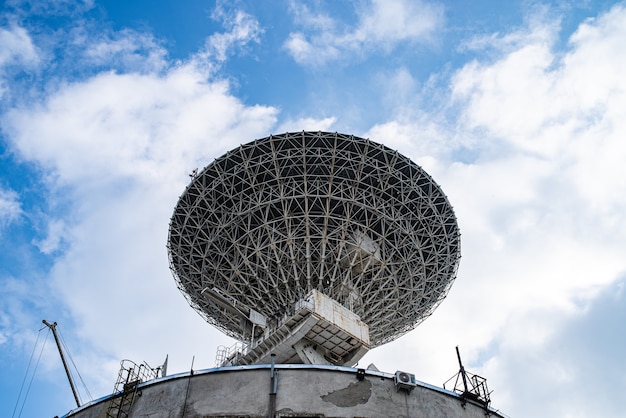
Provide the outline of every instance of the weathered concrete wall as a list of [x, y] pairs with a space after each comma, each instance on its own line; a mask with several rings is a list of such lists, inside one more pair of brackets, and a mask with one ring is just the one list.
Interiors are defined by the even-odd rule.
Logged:
[[[278, 377], [276, 400], [276, 417], [404, 417], [437, 418], [443, 417], [484, 418], [487, 413], [483, 407], [469, 402], [464, 406], [456, 394], [426, 385], [419, 384], [412, 392], [397, 391], [393, 379], [393, 375], [379, 372], [367, 371], [363, 380], [357, 380], [356, 369], [342, 367], [291, 365], [277, 365]], [[174, 376], [140, 385], [141, 394], [132, 405], [130, 417], [170, 418], [191, 417], [267, 417], [270, 404], [270, 369], [267, 365], [215, 369], [183, 375]], [[110, 398], [104, 398], [67, 415], [73, 418], [105, 418]], [[492, 411], [492, 417], [502, 416]]]

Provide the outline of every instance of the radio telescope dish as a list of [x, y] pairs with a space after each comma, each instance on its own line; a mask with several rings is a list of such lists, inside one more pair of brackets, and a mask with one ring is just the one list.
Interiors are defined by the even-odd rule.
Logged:
[[292, 306], [312, 291], [318, 291], [353, 312], [368, 326], [371, 348], [391, 341], [411, 330], [428, 317], [445, 297], [455, 277], [460, 259], [460, 233], [452, 207], [441, 189], [423, 169], [401, 154], [373, 141], [345, 134], [320, 132], [300, 132], [269, 136], [241, 146], [218, 158], [194, 176], [179, 200], [170, 222], [168, 245], [170, 265], [179, 288], [191, 306], [208, 322], [230, 336], [241, 340], [276, 325]]

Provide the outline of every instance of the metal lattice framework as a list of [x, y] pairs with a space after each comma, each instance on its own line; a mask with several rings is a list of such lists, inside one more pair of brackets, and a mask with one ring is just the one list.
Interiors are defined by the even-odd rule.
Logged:
[[460, 234], [453, 210], [442, 190], [422, 168], [397, 152], [367, 139], [337, 133], [299, 132], [271, 136], [240, 146], [217, 159], [194, 177], [179, 200], [171, 219], [168, 244], [170, 264], [178, 285], [190, 304], [207, 321], [228, 335], [243, 340], [249, 332], [238, 315], [202, 293], [210, 288], [239, 306], [252, 308], [267, 317], [269, 327], [276, 325], [294, 303], [315, 288], [354, 311], [369, 327], [372, 347], [394, 340], [415, 327], [429, 315], [445, 297], [455, 277], [460, 258]]

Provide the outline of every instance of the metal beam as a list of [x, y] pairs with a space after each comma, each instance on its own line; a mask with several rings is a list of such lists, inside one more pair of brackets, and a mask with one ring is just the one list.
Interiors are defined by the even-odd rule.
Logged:
[[66, 361], [63, 352], [56, 330], [57, 323], [55, 321], [51, 324], [45, 320], [41, 321], [52, 330], [53, 334], [64, 368], [72, 390], [77, 406], [81, 407], [78, 395]]

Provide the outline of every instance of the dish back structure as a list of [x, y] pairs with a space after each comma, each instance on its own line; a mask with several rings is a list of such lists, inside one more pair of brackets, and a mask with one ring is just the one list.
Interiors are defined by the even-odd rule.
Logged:
[[[196, 174], [180, 198], [170, 222], [168, 245], [170, 265], [179, 288], [191, 306], [208, 322], [230, 336], [242, 341], [264, 331], [253, 324], [263, 322], [266, 328], [276, 327], [294, 305], [312, 291], [318, 291], [352, 311], [368, 326], [371, 348], [391, 341], [411, 330], [431, 314], [445, 297], [455, 277], [460, 258], [460, 233], [452, 207], [441, 189], [423, 169], [399, 153], [373, 141], [346, 134], [321, 132], [298, 132], [270, 136], [241, 146], [220, 157]], [[243, 321], [241, 311], [254, 320]], [[263, 320], [255, 323], [254, 315]]]

